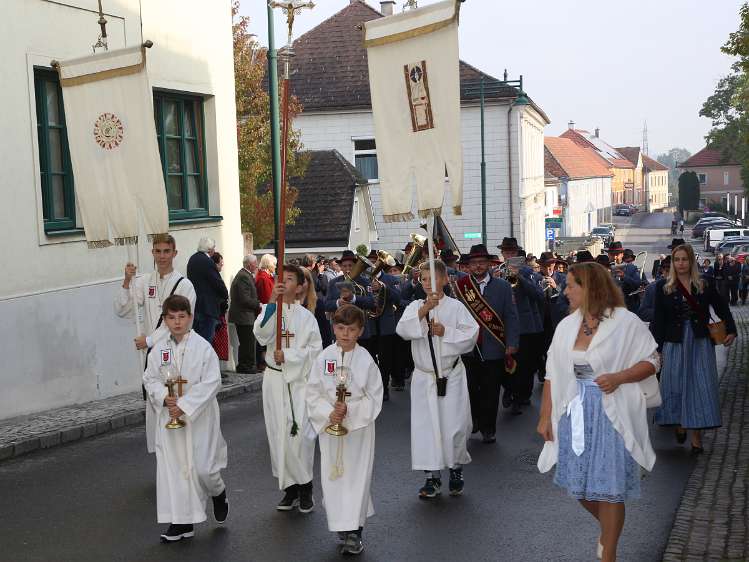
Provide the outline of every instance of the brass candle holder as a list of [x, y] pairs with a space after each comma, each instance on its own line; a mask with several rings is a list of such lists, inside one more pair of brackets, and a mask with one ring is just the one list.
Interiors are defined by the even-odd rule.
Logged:
[[[348, 367], [340, 366], [336, 374], [336, 379], [337, 383], [336, 388], [336, 396], [337, 402], [345, 402], [347, 396], [351, 396], [351, 393], [347, 391], [346, 385], [348, 381]], [[336, 424], [331, 424], [324, 430], [330, 435], [339, 437], [348, 434], [348, 429], [341, 423], [334, 423]]]
[[[165, 382], [168, 392], [168, 396], [172, 398], [180, 398], [183, 394], [183, 387], [188, 381], [184, 379], [179, 375], [175, 378], [172, 372], [170, 372]], [[164, 426], [168, 429], [179, 429], [185, 426], [186, 424], [183, 420], [178, 417], [170, 417], [169, 422]]]

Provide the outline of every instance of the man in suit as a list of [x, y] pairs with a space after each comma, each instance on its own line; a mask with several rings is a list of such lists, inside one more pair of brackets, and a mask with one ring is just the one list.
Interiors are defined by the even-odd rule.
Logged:
[[211, 257], [215, 251], [216, 242], [212, 239], [205, 237], [200, 239], [196, 253], [191, 256], [187, 265], [187, 276], [194, 286], [197, 297], [194, 316], [193, 329], [207, 341], [212, 342], [216, 330], [220, 323], [220, 316], [225, 312], [220, 309], [228, 300], [228, 290]]
[[260, 305], [254, 280], [251, 270], [254, 256], [248, 254], [243, 261], [243, 268], [239, 270], [232, 283], [230, 291], [230, 304], [228, 321], [235, 324], [239, 341], [237, 373], [253, 374], [257, 372], [255, 351], [256, 343], [253, 332], [253, 328], [256, 317], [260, 310]]
[[[474, 432], [481, 431], [484, 443], [494, 443], [496, 439], [496, 419], [498, 411], [501, 382], [506, 375], [506, 363], [512, 366], [512, 355], [518, 352], [519, 338], [519, 326], [517, 309], [513, 301], [512, 288], [508, 282], [502, 279], [492, 277], [489, 273], [490, 262], [498, 257], [494, 255], [490, 255], [483, 243], [472, 247], [469, 253], [462, 256], [461, 262], [469, 264], [472, 278], [457, 282], [461, 286], [468, 281], [481, 293], [483, 299], [502, 323], [504, 328], [504, 341], [500, 341], [493, 333], [488, 330], [484, 320], [479, 321], [480, 331], [477, 344], [472, 353], [462, 357], [467, 369], [468, 384], [474, 428]], [[457, 291], [462, 300], [476, 317], [476, 315], [463, 297], [461, 291]]]

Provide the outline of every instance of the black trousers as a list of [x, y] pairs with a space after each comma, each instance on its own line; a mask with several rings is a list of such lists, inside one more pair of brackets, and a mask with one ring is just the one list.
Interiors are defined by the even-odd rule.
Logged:
[[518, 354], [514, 355], [518, 365], [514, 374], [506, 373], [502, 384], [511, 394], [515, 403], [529, 400], [532, 394], [534, 385], [534, 374], [543, 365], [543, 358], [546, 351], [544, 331], [537, 333], [520, 335]]
[[368, 351], [378, 365], [380, 370], [383, 384], [383, 388], [387, 391], [391, 378], [394, 377], [395, 364], [395, 358], [397, 351], [397, 335], [376, 335], [358, 342], [363, 347]]
[[731, 305], [736, 305], [738, 301], [739, 297], [739, 285], [738, 281], [725, 281], [725, 290], [727, 299]]
[[239, 342], [237, 370], [248, 370], [256, 368], [256, 340], [254, 336], [252, 325], [235, 325]]
[[393, 368], [391, 376], [393, 385], [404, 386], [406, 377], [408, 371], [414, 369], [411, 365], [409, 369], [409, 361], [412, 365], [411, 344], [410, 341], [403, 340], [399, 335], [394, 335]]
[[483, 434], [495, 434], [501, 384], [505, 374], [504, 360], [491, 360], [483, 361], [476, 357], [463, 356], [467, 372], [467, 379], [472, 416], [474, 423]]

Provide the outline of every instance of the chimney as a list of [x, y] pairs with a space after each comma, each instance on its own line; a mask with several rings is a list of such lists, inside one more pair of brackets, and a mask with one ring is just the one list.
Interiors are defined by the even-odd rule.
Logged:
[[568, 124], [568, 129], [573, 130], [575, 127], [575, 122], [571, 120], [570, 120]]
[[393, 15], [394, 12], [395, 0], [382, 0], [380, 3], [381, 8], [380, 11], [384, 16], [388, 16]]
[[595, 132], [595, 134], [594, 132], [596, 138], [600, 137], [599, 136], [600, 129], [597, 127], [596, 126]]

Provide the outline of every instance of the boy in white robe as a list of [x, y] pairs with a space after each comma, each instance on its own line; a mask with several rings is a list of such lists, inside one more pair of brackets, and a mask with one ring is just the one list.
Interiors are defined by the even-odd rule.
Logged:
[[[206, 521], [205, 505], [208, 497], [212, 498], [214, 517], [218, 523], [223, 523], [228, 515], [229, 506], [220, 470], [227, 466], [227, 447], [221, 432], [219, 409], [216, 396], [222, 385], [217, 355], [210, 344], [191, 329], [192, 321], [191, 305], [185, 296], [174, 295], [166, 299], [163, 306], [164, 322], [170, 333], [169, 337], [158, 342], [152, 352], [151, 360], [142, 378], [149, 401], [156, 411], [155, 438], [155, 449], [157, 464], [157, 517], [159, 523], [170, 523], [169, 528], [160, 536], [163, 542], [173, 542], [194, 536], [193, 524]], [[170, 397], [165, 383], [178, 375], [183, 382], [181, 396]], [[166, 427], [170, 420], [180, 418], [184, 423], [183, 428], [171, 429]], [[179, 385], [175, 385], [175, 394], [179, 395]]]
[[[381, 411], [383, 396], [381, 373], [368, 351], [356, 343], [363, 332], [366, 320], [363, 311], [354, 305], [344, 305], [337, 310], [333, 318], [333, 328], [337, 342], [329, 346], [319, 355], [309, 377], [306, 398], [310, 422], [318, 435], [321, 455], [321, 482], [329, 530], [338, 533], [343, 542], [340, 554], [358, 554], [363, 551], [362, 532], [366, 519], [374, 514], [370, 491], [375, 449], [375, 420]], [[338, 376], [342, 373], [346, 378], [345, 387], [350, 396], [343, 402], [337, 399]], [[340, 423], [348, 430], [344, 436], [329, 435], [326, 431], [328, 425]]]
[[[284, 491], [284, 496], [277, 506], [278, 511], [290, 511], [297, 507], [301, 513], [310, 513], [314, 507], [312, 488], [314, 453], [314, 440], [307, 418], [305, 396], [307, 379], [314, 360], [323, 348], [317, 320], [312, 312], [297, 302], [301, 295], [305, 279], [302, 269], [293, 265], [284, 265], [283, 278], [276, 281], [269, 303], [264, 306], [254, 325], [254, 333], [259, 344], [268, 347], [262, 388], [264, 417], [269, 444], [273, 476], [278, 479], [279, 489]], [[283, 296], [282, 329], [282, 350], [276, 350], [277, 309], [276, 300], [279, 295]]]
[[[136, 277], [136, 266], [131, 263], [126, 263], [124, 281], [115, 298], [114, 305], [116, 316], [132, 318], [138, 307], [144, 306], [143, 334], [138, 335], [134, 341], [137, 350], [146, 350], [146, 366], [152, 347], [169, 337], [169, 331], [162, 321], [162, 308], [164, 300], [173, 294], [182, 295], [188, 299], [193, 311], [196, 303], [196, 294], [192, 283], [173, 268], [173, 262], [178, 253], [175, 240], [170, 234], [154, 236], [151, 252], [157, 269], [149, 274]], [[155, 412], [143, 392], [146, 402], [146, 426], [147, 448], [149, 453], [154, 453]], [[133, 293], [137, 304], [137, 308], [133, 306]]]
[[[441, 493], [441, 469], [449, 468], [449, 491], [454, 497], [462, 494], [464, 486], [462, 467], [471, 460], [467, 450], [467, 441], [471, 431], [472, 421], [465, 368], [459, 356], [471, 351], [475, 345], [479, 334], [479, 326], [463, 303], [444, 294], [443, 288], [449, 281], [444, 263], [435, 261], [437, 291], [431, 288], [429, 264], [425, 262], [420, 268], [420, 279], [428, 298], [415, 300], [406, 309], [397, 327], [397, 333], [405, 340], [410, 340], [415, 367], [411, 383], [411, 437], [412, 469], [426, 471], [426, 484], [418, 491], [421, 499], [433, 498]], [[445, 396], [438, 396], [437, 378], [429, 341], [430, 327], [435, 360], [441, 362], [442, 376], [447, 378]]]

